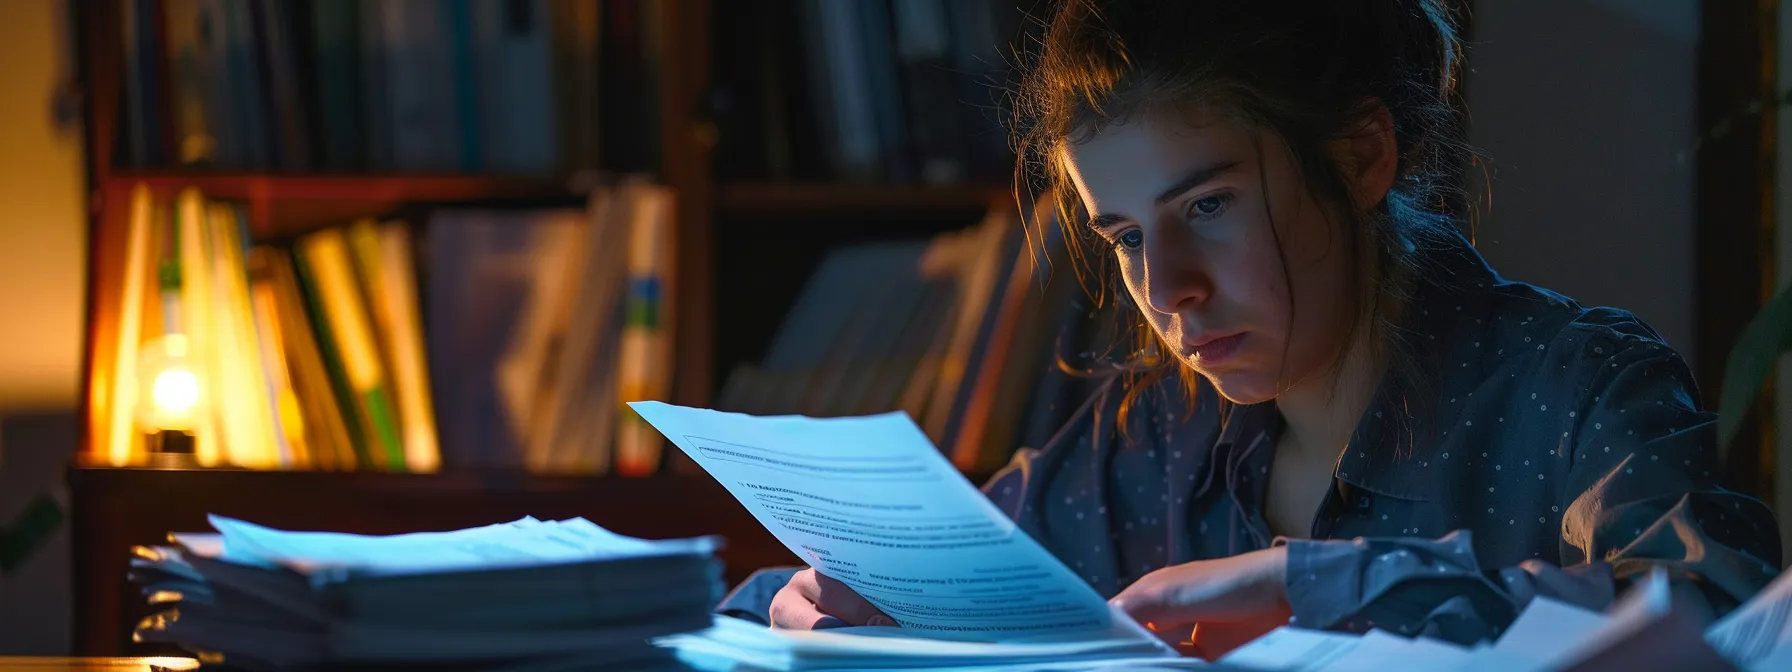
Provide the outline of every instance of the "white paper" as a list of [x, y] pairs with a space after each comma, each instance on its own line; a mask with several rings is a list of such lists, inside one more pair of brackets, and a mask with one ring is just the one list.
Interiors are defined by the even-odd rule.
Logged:
[[1506, 661], [1501, 669], [1522, 669], [1515, 666], [1522, 664], [1524, 669], [1538, 669], [1551, 665], [1565, 652], [1573, 649], [1578, 643], [1589, 639], [1608, 624], [1606, 616], [1545, 597], [1534, 597], [1490, 649]]
[[1511, 672], [1558, 669], [1588, 641], [1603, 637], [1602, 632], [1623, 628], [1621, 621], [1545, 598], [1534, 599], [1495, 644], [1471, 649], [1428, 638], [1406, 638], [1375, 629], [1362, 637], [1288, 627], [1279, 628], [1226, 655], [1220, 662], [1245, 669], [1311, 672], [1378, 672], [1391, 669], [1476, 670]]
[[1061, 641], [1116, 640], [1136, 649], [1174, 655], [1174, 651], [1110, 605], [1085, 582], [1022, 531], [981, 492], [965, 480], [903, 412], [851, 418], [764, 417], [674, 406], [657, 402], [633, 402], [631, 407], [727, 488], [781, 542], [823, 574], [843, 582], [907, 629], [930, 637], [994, 641], [1057, 639]]
[[1672, 607], [1672, 596], [1665, 570], [1655, 566], [1644, 579], [1637, 583], [1607, 611], [1602, 627], [1575, 642], [1569, 648], [1558, 650], [1550, 660], [1551, 664], [1563, 666], [1578, 662], [1622, 640], [1668, 614]]
[[1766, 655], [1740, 667], [1747, 672], [1783, 672], [1787, 670], [1792, 670], [1792, 645], [1782, 644]]
[[1356, 640], [1354, 646], [1348, 648], [1322, 667], [1301, 669], [1322, 670], [1326, 672], [1385, 672], [1392, 668], [1418, 670], [1454, 670], [1466, 665], [1475, 654], [1469, 650], [1446, 642], [1424, 638], [1405, 638], [1380, 630], [1372, 630]]
[[1239, 669], [1305, 672], [1385, 672], [1391, 669], [1455, 670], [1469, 664], [1475, 656], [1485, 653], [1430, 639], [1401, 637], [1381, 630], [1374, 630], [1360, 636], [1282, 626], [1223, 656], [1219, 662]]
[[716, 669], [737, 669], [731, 665], [742, 664], [765, 670], [918, 669], [967, 672], [988, 670], [1085, 671], [1108, 669], [1193, 669], [1210, 667], [1200, 659], [1115, 654], [1113, 642], [992, 643], [937, 640], [908, 636], [898, 627], [865, 627], [804, 631], [777, 630], [726, 616], [716, 616], [714, 626], [704, 631], [668, 636], [656, 640], [657, 645], [675, 649], [681, 657], [700, 669], [710, 669], [704, 662], [712, 658], [728, 664]]
[[[214, 514], [208, 517], [222, 544], [220, 559], [241, 564], [294, 569], [327, 581], [351, 573], [359, 575], [398, 574], [483, 569], [711, 552], [717, 547], [714, 538], [650, 541], [617, 535], [581, 518], [565, 521], [542, 521], [529, 517], [507, 523], [445, 532], [427, 532], [380, 536], [328, 532], [282, 531]], [[211, 547], [213, 539], [197, 534], [189, 539], [200, 548]]]
[[1782, 574], [1758, 594], [1707, 629], [1706, 641], [1722, 655], [1739, 665], [1751, 669], [1769, 659], [1792, 660], [1792, 572]]
[[1350, 635], [1282, 626], [1271, 631], [1221, 657], [1220, 663], [1255, 670], [1320, 670], [1348, 653], [1360, 644], [1360, 637]]

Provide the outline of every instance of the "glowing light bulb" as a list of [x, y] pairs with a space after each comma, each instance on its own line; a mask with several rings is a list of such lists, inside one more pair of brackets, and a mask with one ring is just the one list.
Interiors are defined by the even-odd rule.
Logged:
[[182, 334], [168, 334], [144, 343], [139, 358], [138, 383], [139, 391], [135, 413], [142, 429], [149, 432], [172, 431], [191, 432], [196, 425], [205, 405], [206, 396], [189, 349], [187, 338]]

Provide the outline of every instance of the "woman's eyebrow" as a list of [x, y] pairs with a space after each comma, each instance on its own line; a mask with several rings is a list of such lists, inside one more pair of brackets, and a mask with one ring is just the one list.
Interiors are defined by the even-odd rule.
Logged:
[[1173, 200], [1182, 194], [1212, 180], [1238, 166], [1240, 162], [1233, 160], [1197, 167], [1185, 173], [1183, 177], [1156, 197], [1155, 204], [1161, 206]]
[[[1231, 160], [1197, 167], [1187, 172], [1171, 186], [1158, 195], [1154, 200], [1155, 204], [1161, 206], [1173, 200], [1181, 195], [1210, 181], [1237, 167], [1241, 163], [1235, 160]], [[1125, 215], [1110, 213], [1094, 217], [1087, 223], [1090, 228], [1101, 230], [1123, 223], [1129, 219]]]
[[1128, 217], [1119, 214], [1109, 213], [1092, 218], [1088, 223], [1089, 227], [1099, 231], [1123, 223], [1128, 220]]

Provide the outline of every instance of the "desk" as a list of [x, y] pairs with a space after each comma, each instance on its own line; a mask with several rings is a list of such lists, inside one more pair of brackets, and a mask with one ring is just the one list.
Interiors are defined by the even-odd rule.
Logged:
[[0, 656], [0, 670], [12, 672], [169, 672], [195, 670], [199, 667], [198, 661], [190, 658], [166, 657], [30, 657]]

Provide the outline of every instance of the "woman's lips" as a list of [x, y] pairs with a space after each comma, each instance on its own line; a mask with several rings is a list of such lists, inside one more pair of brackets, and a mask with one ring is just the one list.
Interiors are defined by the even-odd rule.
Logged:
[[1196, 344], [1190, 344], [1189, 348], [1195, 356], [1196, 363], [1203, 365], [1215, 365], [1235, 355], [1239, 350], [1248, 332], [1242, 332], [1236, 334], [1207, 340]]

